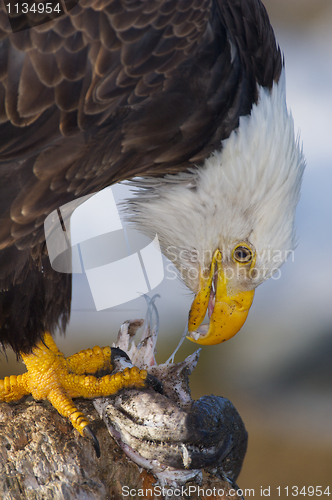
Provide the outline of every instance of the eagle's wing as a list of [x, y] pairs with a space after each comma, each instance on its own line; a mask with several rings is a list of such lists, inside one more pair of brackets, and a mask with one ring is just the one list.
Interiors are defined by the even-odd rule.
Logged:
[[[43, 240], [42, 224], [47, 213], [77, 197], [97, 191], [114, 182], [137, 175], [164, 175], [203, 161], [237, 125], [239, 116], [248, 113], [257, 95], [256, 82], [270, 87], [280, 74], [281, 60], [264, 7], [258, 0], [178, 0], [82, 0], [66, 14], [45, 24], [13, 33], [3, 2], [0, 13], [1, 44], [0, 49], [0, 175], [1, 185], [0, 208], [0, 249], [15, 243], [20, 248], [30, 248]], [[28, 27], [29, 17], [17, 16], [15, 26]], [[266, 52], [262, 47], [268, 42]]]

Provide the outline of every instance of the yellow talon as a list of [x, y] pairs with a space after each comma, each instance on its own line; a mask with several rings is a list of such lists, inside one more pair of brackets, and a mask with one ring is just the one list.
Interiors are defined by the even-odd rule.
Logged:
[[22, 375], [6, 377], [0, 381], [0, 401], [10, 402], [19, 400], [24, 396], [30, 394], [36, 399], [48, 399], [59, 413], [70, 420], [74, 428], [83, 436], [84, 430], [89, 424], [88, 419], [74, 405], [72, 398], [79, 397], [92, 399], [97, 397], [108, 396], [117, 392], [124, 387], [143, 387], [147, 376], [146, 370], [140, 370], [136, 367], [125, 368], [123, 372], [119, 372], [113, 375], [106, 375], [99, 378], [93, 375], [100, 370], [112, 371], [112, 365], [111, 361], [112, 349], [108, 347], [101, 348], [97, 345], [92, 349], [82, 351], [67, 358], [60, 352], [50, 334], [45, 332], [44, 342], [39, 342], [30, 354], [22, 354], [22, 358], [27, 368], [27, 372]]

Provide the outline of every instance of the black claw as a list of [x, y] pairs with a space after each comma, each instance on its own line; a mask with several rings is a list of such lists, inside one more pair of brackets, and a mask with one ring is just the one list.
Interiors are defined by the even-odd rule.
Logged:
[[97, 458], [100, 458], [101, 453], [100, 450], [100, 446], [97, 438], [92, 430], [89, 425], [88, 425], [84, 427], [83, 432], [88, 439], [92, 442], [94, 449], [96, 453]]
[[155, 391], [161, 394], [163, 394], [163, 386], [161, 382], [154, 376], [148, 373], [145, 382], [147, 387], [151, 387]]
[[123, 358], [127, 361], [131, 361], [129, 357], [126, 352], [125, 352], [121, 349], [116, 347], [112, 347], [111, 350], [111, 360], [112, 366], [118, 357]]

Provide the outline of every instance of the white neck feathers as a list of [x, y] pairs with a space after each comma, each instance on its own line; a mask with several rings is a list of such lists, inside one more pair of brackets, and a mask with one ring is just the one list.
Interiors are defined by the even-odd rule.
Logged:
[[256, 250], [256, 266], [265, 269], [256, 280], [255, 286], [271, 275], [286, 259], [289, 252], [294, 249], [296, 242], [294, 224], [296, 206], [299, 200], [304, 161], [299, 142], [295, 137], [293, 119], [286, 106], [284, 73], [271, 91], [260, 87], [258, 104], [254, 105], [250, 115], [240, 118], [239, 126], [222, 144], [221, 151], [216, 151], [198, 168], [193, 169], [191, 173], [181, 173], [163, 179], [138, 179], [135, 184], [139, 189], [129, 204], [130, 218], [138, 228], [152, 237], [157, 233], [164, 252], [178, 267], [181, 251], [202, 255], [208, 250], [212, 252], [217, 248], [226, 249], [239, 241], [248, 240]]

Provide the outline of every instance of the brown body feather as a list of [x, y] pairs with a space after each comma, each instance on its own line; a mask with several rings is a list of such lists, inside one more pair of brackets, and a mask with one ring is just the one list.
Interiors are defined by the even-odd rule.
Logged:
[[[52, 331], [57, 326], [65, 327], [69, 317], [71, 289], [70, 276], [52, 271], [45, 249], [43, 221], [52, 210], [74, 199], [100, 190], [113, 183], [136, 176], [164, 176], [203, 162], [238, 125], [239, 116], [248, 114], [257, 97], [257, 84], [269, 87], [279, 79], [282, 62], [266, 12], [260, 0], [81, 0], [76, 7], [67, 1], [67, 14], [35, 27], [13, 33], [3, 4], [0, 4], [0, 333], [0, 343], [11, 346], [16, 352], [31, 350], [46, 328]], [[22, 15], [15, 18], [15, 26], [29, 27], [29, 18]]]

